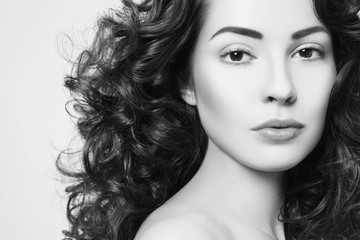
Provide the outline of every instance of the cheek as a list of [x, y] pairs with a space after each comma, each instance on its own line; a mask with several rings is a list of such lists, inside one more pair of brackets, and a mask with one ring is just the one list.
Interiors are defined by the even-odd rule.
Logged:
[[230, 100], [225, 96], [230, 96], [233, 94], [226, 85], [227, 77], [223, 75], [218, 71], [210, 71], [214, 69], [213, 67], [206, 67], [201, 64], [195, 66], [193, 75], [195, 80], [195, 94], [196, 98], [197, 106], [203, 125], [207, 125], [211, 121], [215, 119], [220, 116], [226, 116], [228, 115]]
[[242, 119], [241, 116], [246, 115], [253, 108], [256, 103], [256, 92], [259, 88], [259, 82], [256, 82], [256, 79], [260, 79], [251, 71], [240, 71], [236, 69], [240, 67], [223, 65], [216, 61], [210, 61], [198, 63], [194, 68], [193, 74], [195, 86], [195, 92], [198, 109], [204, 123], [210, 122], [231, 123], [237, 122]]
[[328, 105], [330, 93], [336, 78], [336, 73], [334, 64], [331, 62], [323, 62], [325, 63], [314, 64], [313, 68], [308, 66], [306, 71], [300, 68], [297, 73], [298, 78], [295, 80], [299, 102], [297, 111], [301, 113], [300, 118], [307, 123], [308, 129], [306, 136], [308, 138], [303, 140], [304, 145], [308, 145], [310, 151], [317, 144], [323, 133]]
[[296, 76], [298, 76], [295, 81], [299, 103], [300, 112], [304, 113], [305, 120], [311, 122], [324, 122], [330, 94], [332, 88], [336, 77], [335, 67], [332, 62], [315, 65], [312, 67], [307, 67], [306, 71], [303, 69], [298, 69]]

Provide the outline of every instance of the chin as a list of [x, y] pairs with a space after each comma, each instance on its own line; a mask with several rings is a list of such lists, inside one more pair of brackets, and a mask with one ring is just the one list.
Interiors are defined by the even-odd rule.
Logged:
[[233, 160], [229, 162], [237, 162], [240, 167], [244, 167], [250, 170], [261, 172], [284, 172], [293, 168], [303, 161], [313, 150], [315, 145], [309, 142], [306, 142], [310, 144], [290, 144], [276, 145], [250, 144], [245, 146], [227, 145], [223, 145], [222, 151], [221, 152], [230, 159]]
[[307, 146], [303, 146], [303, 148], [294, 147], [294, 146], [289, 147], [281, 146], [272, 146], [256, 151], [256, 154], [252, 154], [252, 156], [241, 156], [235, 157], [239, 160], [240, 164], [244, 165], [250, 168], [258, 171], [267, 172], [283, 172], [295, 167], [308, 156], [315, 146], [309, 145]]
[[266, 172], [284, 172], [290, 169], [291, 169], [300, 163], [303, 159], [296, 160], [292, 159], [288, 159], [283, 161], [275, 160], [268, 164], [264, 164], [264, 165], [258, 167], [254, 166], [255, 169], [259, 171]]

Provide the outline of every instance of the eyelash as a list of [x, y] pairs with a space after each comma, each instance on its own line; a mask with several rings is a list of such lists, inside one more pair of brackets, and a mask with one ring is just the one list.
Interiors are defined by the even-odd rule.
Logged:
[[[257, 58], [250, 53], [244, 49], [238, 48], [235, 49], [230, 49], [228, 50], [220, 56], [222, 60], [223, 61], [230, 64], [238, 65], [249, 64], [251, 61], [252, 60]], [[231, 55], [232, 53], [236, 53], [243, 54], [243, 55], [240, 61], [238, 61], [226, 60], [227, 57], [230, 57], [230, 53]], [[243, 57], [244, 59], [244, 55], [247, 55], [250, 59], [250, 60], [243, 62], [242, 61]]]
[[[250, 64], [252, 60], [257, 58], [254, 56], [246, 50], [241, 48], [237, 48], [235, 49], [230, 49], [225, 52], [226, 53], [221, 54], [221, 60], [225, 62], [230, 64], [239, 65]], [[318, 57], [313, 58], [315, 57], [305, 58], [300, 56], [296, 58], [298, 58], [302, 59], [302, 61], [308, 62], [315, 61], [319, 59], [323, 59], [326, 53], [325, 52], [320, 46], [316, 45], [308, 45], [304, 47], [302, 47], [295, 52], [295, 53], [290, 56], [293, 57], [297, 54], [299, 54], [303, 50], [308, 50], [315, 51], [318, 55]], [[231, 55], [233, 53], [239, 53], [245, 55], [246, 55], [250, 58], [248, 61], [242, 62], [243, 56], [240, 61], [227, 60], [225, 59]]]
[[304, 47], [302, 47], [293, 54], [290, 56], [293, 57], [295, 55], [300, 53], [300, 51], [305, 50], [311, 50], [317, 52], [317, 54], [320, 56], [313, 58], [314, 57], [309, 58], [305, 58], [300, 56], [297, 58], [301, 58], [303, 62], [304, 61], [309, 61], [307, 62], [315, 61], [319, 59], [323, 59], [326, 53], [325, 52], [320, 46], [316, 45], [307, 45]]

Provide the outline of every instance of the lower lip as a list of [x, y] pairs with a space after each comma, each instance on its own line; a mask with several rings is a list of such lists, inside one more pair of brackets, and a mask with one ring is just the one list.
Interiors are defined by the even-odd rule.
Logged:
[[257, 130], [256, 133], [266, 140], [277, 142], [284, 141], [288, 141], [297, 137], [301, 132], [301, 128], [287, 127], [289, 128], [265, 128]]

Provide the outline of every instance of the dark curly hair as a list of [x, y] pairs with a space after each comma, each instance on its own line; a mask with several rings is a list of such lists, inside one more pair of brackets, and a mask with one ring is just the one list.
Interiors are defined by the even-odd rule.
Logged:
[[[65, 190], [69, 195], [67, 214], [71, 227], [69, 231], [64, 231], [66, 239], [131, 240], [147, 216], [172, 196], [188, 182], [197, 171], [205, 155], [208, 139], [201, 125], [196, 108], [187, 104], [182, 100], [180, 90], [191, 79], [190, 72], [191, 54], [206, 13], [206, 0], [146, 0], [139, 3], [123, 0], [123, 8], [112, 10], [98, 21], [98, 28], [93, 44], [81, 53], [70, 75], [65, 78], [65, 84], [73, 96], [71, 103], [78, 115], [77, 126], [83, 141], [81, 152], [81, 170], [73, 170], [65, 161], [65, 152], [58, 157], [57, 166], [63, 174], [74, 179], [74, 183]], [[338, 239], [360, 239], [360, 41], [359, 0], [313, 0], [315, 13], [331, 33], [337, 71], [337, 79], [331, 94], [324, 134], [313, 152], [297, 166], [287, 172], [285, 202], [279, 219], [285, 222], [286, 239]]]
[[360, 239], [360, 23], [358, 14], [360, 9], [360, 0], [314, 0], [314, 8], [319, 20], [326, 26], [332, 37], [333, 47], [337, 73], [337, 77], [330, 96], [325, 128], [322, 138], [312, 153], [296, 167], [288, 171], [287, 187], [285, 197], [285, 203], [282, 214], [286, 225], [286, 235], [288, 239], [292, 239], [356, 240]]

